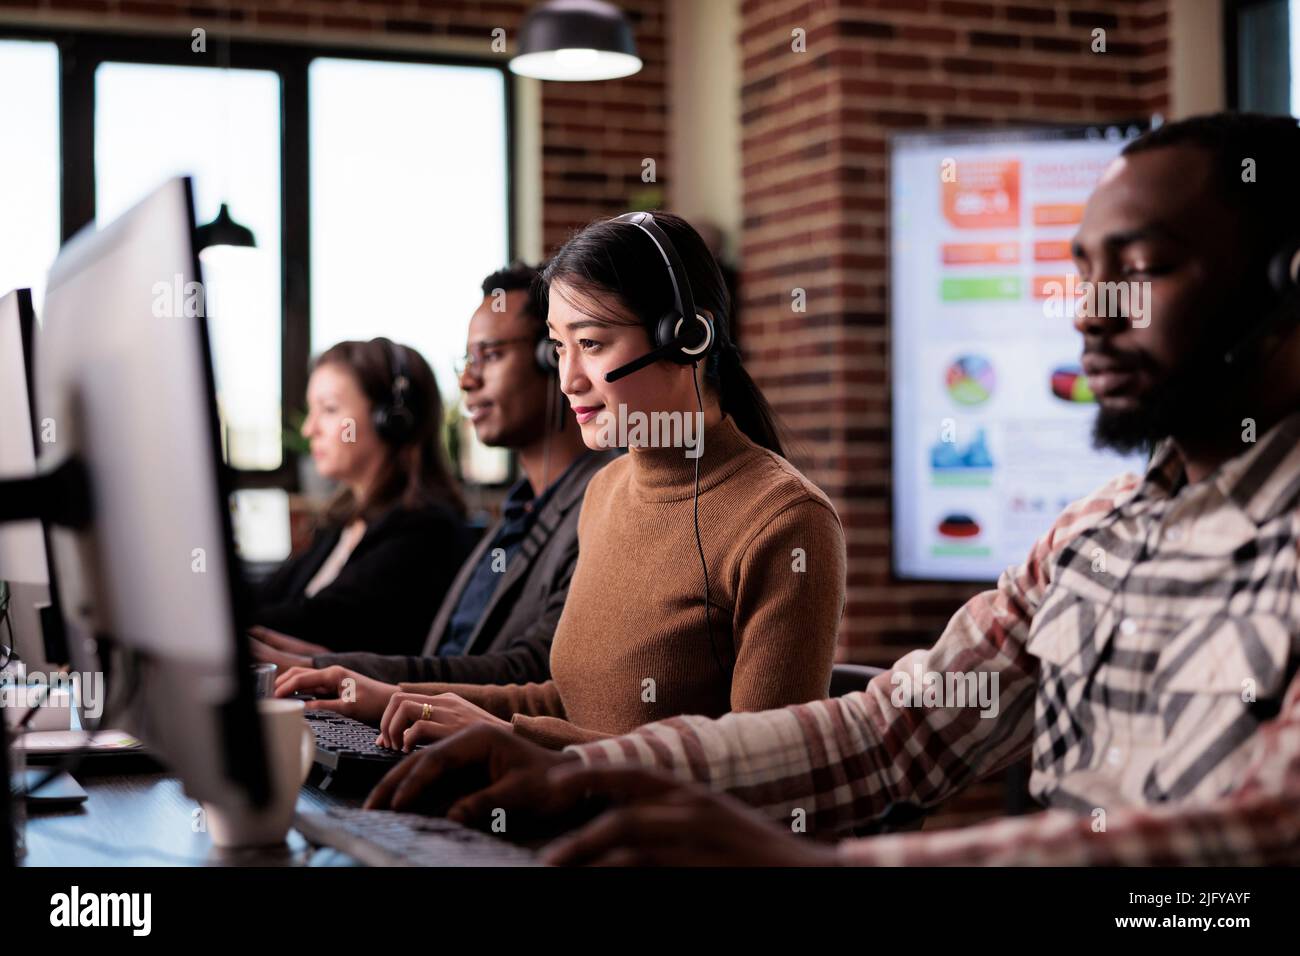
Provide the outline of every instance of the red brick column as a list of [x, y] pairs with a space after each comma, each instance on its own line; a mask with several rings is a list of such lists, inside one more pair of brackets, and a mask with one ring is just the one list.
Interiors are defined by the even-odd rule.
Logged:
[[[887, 135], [893, 130], [1033, 122], [1052, 123], [1128, 119], [1167, 109], [1167, 13], [1165, 0], [1047, 0], [1011, 4], [957, 0], [831, 0], [797, 3], [784, 0], [743, 0], [741, 22], [743, 154], [742, 343], [752, 372], [808, 451], [800, 463], [831, 496], [843, 520], [849, 545], [849, 601], [839, 643], [841, 658], [884, 665], [909, 648], [930, 644], [972, 588], [952, 585], [897, 582], [891, 577]], [[1106, 53], [1092, 52], [1093, 30], [1105, 30]], [[792, 310], [792, 292], [806, 293], [806, 313]], [[793, 51], [795, 29], [802, 29], [807, 52]]]

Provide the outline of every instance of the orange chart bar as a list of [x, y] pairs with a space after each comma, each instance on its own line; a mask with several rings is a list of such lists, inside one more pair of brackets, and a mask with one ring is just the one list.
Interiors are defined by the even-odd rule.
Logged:
[[1080, 204], [1040, 204], [1033, 207], [1033, 223], [1038, 226], [1057, 225], [1073, 225], [1081, 222], [1084, 205]]
[[1014, 242], [989, 242], [987, 243], [943, 243], [941, 251], [943, 264], [948, 265], [981, 264], [997, 264], [1018, 263], [1020, 259], [1019, 244]]

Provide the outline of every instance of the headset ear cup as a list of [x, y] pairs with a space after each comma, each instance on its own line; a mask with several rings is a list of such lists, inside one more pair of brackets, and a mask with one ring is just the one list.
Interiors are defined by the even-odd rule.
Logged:
[[[674, 312], [667, 312], [659, 319], [655, 329], [654, 348], [661, 348], [672, 344], [676, 338], [676, 332], [679, 316]], [[678, 361], [678, 353], [671, 356], [674, 361]]]
[[688, 330], [684, 321], [673, 311], [661, 317], [656, 327], [656, 348], [678, 343], [678, 347], [669, 357], [672, 361], [682, 364], [691, 364], [707, 356], [713, 345], [714, 336], [712, 323], [703, 315], [696, 315], [695, 320], [704, 328], [697, 330], [698, 326]]
[[678, 343], [678, 348], [672, 357], [674, 361], [684, 364], [691, 364], [705, 358], [712, 348], [714, 340], [713, 326], [709, 319], [702, 315], [697, 314], [688, 328], [687, 322], [674, 315], [667, 316], [659, 321], [661, 330], [665, 321], [671, 321], [672, 329], [668, 341]]
[[390, 429], [388, 411], [386, 406], [375, 410], [372, 416], [372, 422], [376, 433], [380, 438], [386, 442], [390, 442], [389, 433]]
[[558, 357], [554, 347], [551, 343], [549, 336], [544, 335], [538, 342], [535, 348], [535, 362], [541, 373], [549, 375], [558, 373]]
[[1271, 257], [1268, 268], [1269, 281], [1274, 292], [1284, 296], [1296, 290], [1300, 283], [1300, 238], [1293, 238]]
[[387, 443], [400, 446], [414, 434], [416, 423], [415, 414], [407, 407], [406, 399], [411, 387], [407, 372], [403, 353], [397, 345], [387, 338], [379, 337], [373, 341], [381, 343], [388, 355], [391, 374], [391, 393], [385, 403], [376, 406], [372, 413], [372, 422], [378, 436]]
[[409, 409], [403, 406], [388, 406], [377, 410], [372, 417], [376, 432], [382, 440], [394, 445], [400, 445], [408, 439], [414, 430], [415, 421], [413, 415]]
[[408, 408], [404, 406], [395, 410], [398, 424], [396, 440], [399, 444], [405, 442], [415, 431], [416, 422], [414, 413]]
[[713, 349], [715, 341], [714, 326], [710, 319], [704, 315], [696, 313], [695, 319], [703, 329], [703, 339], [699, 346], [690, 346], [692, 351], [691, 360], [699, 360], [705, 358]]

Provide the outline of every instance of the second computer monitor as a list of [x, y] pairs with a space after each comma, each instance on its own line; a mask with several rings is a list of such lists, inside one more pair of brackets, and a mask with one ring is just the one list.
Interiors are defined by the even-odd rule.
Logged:
[[[36, 454], [33, 436], [29, 389], [29, 358], [34, 330], [34, 320], [29, 289], [19, 289], [0, 297], [0, 478], [16, 478], [33, 474], [36, 467]], [[34, 519], [0, 525], [0, 581], [44, 586], [48, 584], [47, 561], [41, 521]]]
[[[48, 673], [71, 661], [58, 602], [56, 580], [49, 566], [47, 529], [40, 520], [30, 520], [0, 524], [0, 578], [9, 590], [5, 610], [6, 631], [0, 640], [9, 643], [28, 673]], [[29, 290], [19, 289], [0, 297], [0, 480], [33, 475], [36, 465], [37, 427], [32, 417], [32, 366], [36, 324]]]

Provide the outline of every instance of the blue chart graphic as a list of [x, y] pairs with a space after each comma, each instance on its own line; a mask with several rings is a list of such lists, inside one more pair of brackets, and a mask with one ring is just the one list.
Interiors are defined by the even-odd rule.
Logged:
[[964, 445], [953, 442], [939, 441], [930, 447], [930, 460], [934, 483], [942, 485], [955, 484], [987, 484], [994, 465], [992, 456], [988, 448], [985, 429], [981, 428], [976, 433], [972, 440]]

